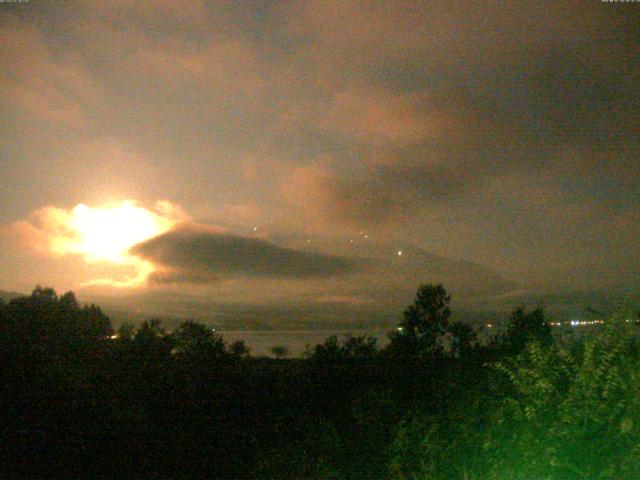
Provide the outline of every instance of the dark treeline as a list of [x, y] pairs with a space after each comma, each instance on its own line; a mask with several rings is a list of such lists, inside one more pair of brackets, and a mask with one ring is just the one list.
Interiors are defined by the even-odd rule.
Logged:
[[72, 292], [59, 296], [51, 289], [36, 288], [31, 295], [0, 304], [1, 456], [3, 478], [262, 478], [285, 479], [315, 478], [352, 479], [640, 479], [640, 379], [635, 322], [613, 318], [591, 335], [554, 337], [542, 311], [514, 310], [504, 332], [481, 344], [470, 325], [450, 322], [450, 297], [441, 285], [422, 285], [384, 350], [371, 337], [331, 338], [309, 349], [302, 359], [285, 359], [286, 347], [273, 351], [278, 358], [253, 358], [242, 341], [228, 345], [207, 326], [189, 320], [167, 333], [159, 321], [146, 321], [137, 330], [124, 325], [115, 335], [108, 317], [96, 305], [80, 306]]

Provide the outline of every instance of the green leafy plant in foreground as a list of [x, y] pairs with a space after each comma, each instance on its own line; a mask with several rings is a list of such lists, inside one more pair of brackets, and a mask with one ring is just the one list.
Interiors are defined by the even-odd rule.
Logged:
[[464, 402], [453, 415], [449, 410], [441, 415], [415, 418], [402, 424], [393, 446], [392, 475], [397, 478], [450, 479], [543, 479], [554, 480], [583, 479], [640, 479], [640, 374], [637, 367], [639, 356], [635, 326], [621, 317], [612, 319], [597, 332], [580, 338], [545, 346], [537, 342], [531, 343], [518, 356], [505, 359], [493, 365], [486, 390], [494, 398]]

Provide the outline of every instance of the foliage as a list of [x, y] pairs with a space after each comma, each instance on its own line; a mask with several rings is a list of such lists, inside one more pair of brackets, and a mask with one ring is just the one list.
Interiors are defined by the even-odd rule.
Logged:
[[472, 353], [477, 346], [477, 335], [472, 326], [466, 323], [458, 322], [454, 322], [448, 326], [448, 332], [450, 335], [450, 352], [453, 357], [463, 357]]
[[[640, 475], [640, 381], [637, 365], [639, 358], [635, 326], [614, 318], [599, 334], [563, 343], [546, 344], [532, 341], [517, 357], [507, 357], [496, 363], [487, 388], [500, 401], [492, 406], [492, 400], [483, 402], [486, 408], [470, 409], [464, 414], [452, 419], [450, 414], [428, 417], [417, 416], [401, 425], [394, 444], [395, 457], [390, 466], [395, 478], [453, 479], [457, 478], [570, 480], [575, 479], [634, 479]], [[418, 450], [409, 446], [420, 444]]]
[[137, 331], [134, 337], [135, 342], [143, 344], [151, 344], [156, 342], [165, 336], [165, 330], [162, 326], [162, 323], [160, 319], [151, 319], [143, 322], [141, 326]]
[[451, 311], [449, 305], [451, 297], [441, 284], [423, 284], [418, 289], [414, 303], [405, 310], [404, 317], [397, 332], [392, 335], [388, 351], [398, 355], [417, 355], [434, 356], [442, 354], [443, 349], [441, 339], [446, 331]]
[[271, 351], [274, 356], [279, 359], [285, 358], [285, 357], [289, 355], [289, 351], [288, 347], [280, 345], [275, 345], [277, 346], [272, 347]]
[[[110, 321], [100, 308], [92, 304], [80, 307], [73, 292], [66, 293], [59, 298], [53, 289], [37, 286], [30, 296], [15, 298], [2, 308], [2, 322], [0, 326], [0, 341], [5, 358], [18, 362], [27, 361], [33, 365], [49, 361], [56, 356], [67, 356], [89, 344], [104, 341], [112, 332]], [[20, 339], [18, 344], [14, 339]]]
[[389, 466], [390, 477], [400, 479], [418, 478], [433, 479], [459, 479], [468, 478], [469, 472], [476, 468], [482, 443], [473, 420], [465, 411], [449, 412], [445, 415], [416, 414], [413, 418], [403, 421], [399, 426], [397, 435], [391, 446], [392, 457]]
[[637, 370], [638, 355], [635, 328], [618, 317], [610, 320], [609, 324], [597, 334], [568, 345], [557, 343], [549, 347], [536, 343], [529, 344], [525, 352], [512, 362], [501, 362], [496, 367], [507, 376], [514, 390], [505, 400], [498, 416], [498, 422], [488, 438], [489, 448], [493, 449], [493, 475], [495, 479], [509, 471], [514, 475], [526, 472], [552, 479], [579, 478], [605, 478], [610, 479], [637, 478], [640, 473], [640, 425], [636, 424], [640, 414], [640, 375]]
[[356, 336], [345, 336], [341, 342], [336, 335], [332, 335], [321, 344], [316, 345], [306, 356], [315, 361], [342, 361], [347, 359], [368, 358], [375, 356], [378, 352], [377, 345], [377, 339], [368, 335]]
[[172, 336], [175, 347], [173, 351], [179, 356], [200, 358], [201, 357], [209, 358], [216, 357], [223, 357], [226, 353], [224, 341], [220, 336], [215, 334], [209, 326], [192, 321], [183, 321]]
[[544, 345], [550, 344], [552, 340], [551, 327], [546, 319], [542, 309], [536, 309], [530, 312], [526, 312], [522, 307], [515, 310], [512, 314], [509, 320], [506, 332], [502, 340], [504, 347], [512, 353], [518, 353], [522, 351], [529, 342], [538, 342]]
[[121, 341], [130, 341], [134, 339], [135, 333], [135, 327], [133, 324], [124, 322], [119, 326], [117, 333], [117, 338]]
[[250, 354], [250, 348], [246, 346], [245, 342], [242, 340], [238, 340], [233, 342], [230, 346], [228, 350], [230, 354], [238, 358], [247, 358]]
[[[243, 341], [229, 345], [207, 325], [185, 320], [174, 332], [165, 331], [159, 319], [146, 321], [137, 329], [123, 325], [113, 340], [109, 320], [97, 306], [81, 306], [71, 292], [58, 297], [54, 290], [36, 287], [32, 295], [0, 304], [0, 424], [0, 461], [8, 478], [101, 478], [236, 478], [445, 479], [488, 480], [543, 479], [640, 479], [640, 376], [636, 367], [640, 356], [635, 323], [615, 319], [590, 334], [570, 339], [552, 338], [542, 311], [514, 311], [505, 336], [489, 347], [477, 343], [473, 329], [467, 324], [449, 323], [449, 296], [439, 286], [422, 286], [414, 304], [404, 313], [403, 328], [413, 325], [414, 334], [395, 340], [383, 355], [373, 337], [331, 337], [308, 350], [308, 357], [277, 360], [250, 357]], [[273, 352], [283, 357], [289, 351], [282, 346]], [[446, 336], [451, 355], [441, 349]]]

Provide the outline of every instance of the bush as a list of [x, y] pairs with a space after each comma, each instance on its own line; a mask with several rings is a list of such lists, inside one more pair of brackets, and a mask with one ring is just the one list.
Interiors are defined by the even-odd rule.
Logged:
[[[639, 359], [636, 326], [615, 317], [597, 334], [561, 344], [544, 345], [538, 342], [529, 343], [518, 356], [505, 359], [492, 366], [491, 384], [485, 386], [499, 398], [494, 411], [488, 412], [472, 405], [456, 414], [447, 413], [434, 416], [417, 415], [400, 426], [393, 448], [393, 459], [389, 467], [394, 478], [465, 479], [542, 479], [555, 480], [584, 479], [640, 479], [640, 373], [636, 367]], [[488, 414], [486, 426], [482, 420]]]

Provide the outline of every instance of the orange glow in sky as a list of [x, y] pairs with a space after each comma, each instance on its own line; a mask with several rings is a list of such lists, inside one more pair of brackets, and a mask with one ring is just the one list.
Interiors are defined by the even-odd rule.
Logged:
[[170, 230], [179, 220], [171, 213], [172, 206], [165, 202], [159, 202], [157, 208], [158, 213], [139, 206], [134, 201], [126, 200], [111, 206], [101, 207], [91, 207], [80, 203], [69, 211], [57, 210], [55, 214], [58, 227], [56, 234], [49, 239], [52, 252], [59, 254], [80, 254], [89, 262], [109, 262], [120, 265], [136, 267], [138, 273], [135, 277], [122, 281], [107, 279], [100, 279], [89, 282], [91, 284], [101, 284], [115, 286], [139, 286], [154, 269], [151, 263], [127, 253], [131, 247]]

